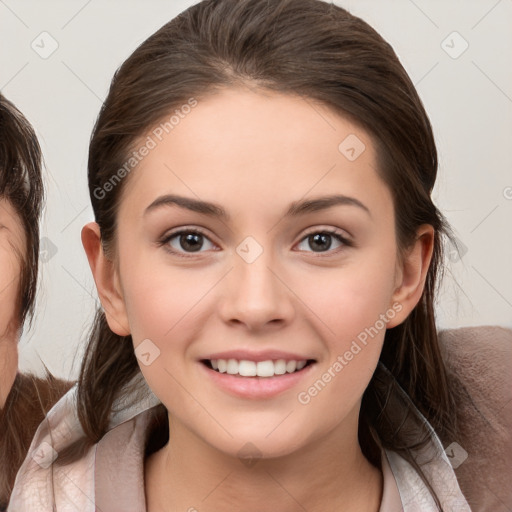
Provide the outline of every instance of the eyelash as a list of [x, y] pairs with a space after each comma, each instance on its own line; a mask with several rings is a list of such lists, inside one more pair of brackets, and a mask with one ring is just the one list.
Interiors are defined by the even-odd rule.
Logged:
[[[163, 248], [170, 254], [185, 258], [192, 258], [201, 253], [183, 253], [170, 248], [168, 244], [175, 237], [185, 234], [193, 234], [200, 235], [208, 239], [212, 243], [207, 234], [198, 228], [182, 229], [164, 236], [162, 239], [157, 242], [158, 246]], [[321, 229], [319, 230], [313, 230], [305, 234], [299, 243], [300, 243], [309, 237], [316, 234], [323, 234], [332, 236], [346, 247], [353, 247], [354, 243], [341, 234], [339, 231], [331, 229]], [[316, 255], [313, 257], [328, 257], [338, 253], [343, 247], [333, 250], [329, 250], [324, 253], [316, 253], [313, 251], [299, 251], [302, 252], [311, 252]]]

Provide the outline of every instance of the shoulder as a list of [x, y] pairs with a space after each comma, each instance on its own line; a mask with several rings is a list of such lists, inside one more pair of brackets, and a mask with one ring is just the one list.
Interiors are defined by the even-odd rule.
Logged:
[[480, 368], [492, 369], [498, 378], [510, 377], [509, 371], [511, 367], [512, 345], [512, 329], [498, 326], [477, 326], [443, 330], [439, 331], [439, 339], [447, 364], [455, 369], [459, 368], [467, 371], [466, 377], [473, 379], [480, 380], [481, 376], [476, 370]]
[[[10, 504], [8, 510], [50, 512], [54, 510], [80, 510], [86, 512], [97, 510], [143, 510], [144, 500], [143, 470], [146, 442], [153, 422], [154, 408], [148, 406], [148, 402], [138, 401], [136, 406], [129, 407], [131, 402], [125, 402], [123, 412], [113, 415], [110, 430], [95, 445], [85, 445], [81, 442], [84, 438], [84, 433], [77, 416], [76, 407], [77, 389], [75, 385], [61, 399], [48, 414], [37, 430], [25, 460], [17, 476]], [[75, 447], [87, 446], [85, 450], [74, 450], [73, 456], [68, 457], [68, 449]]]
[[452, 460], [460, 485], [474, 512], [509, 510], [512, 506], [512, 494], [509, 483], [512, 475], [512, 329], [495, 326], [480, 326], [446, 330], [439, 332], [440, 343], [457, 406], [456, 413], [458, 426], [457, 439], [443, 439], [443, 443], [447, 449], [447, 454]]
[[92, 489], [91, 469], [94, 461], [94, 446], [76, 463], [64, 466], [55, 463], [64, 448], [81, 437], [83, 433], [75, 413], [75, 401], [76, 385], [61, 398], [49, 412], [37, 429], [28, 450], [27, 455], [17, 474], [8, 510], [24, 511], [35, 510], [43, 511], [60, 510], [67, 510], [64, 504], [74, 502], [80, 503], [84, 495], [89, 497]]
[[5, 407], [0, 412], [0, 430], [3, 434], [0, 438], [0, 503], [7, 502], [13, 485], [16, 474], [24, 459], [33, 437], [40, 423], [44, 418], [46, 414], [59, 399], [71, 387], [72, 383], [55, 378], [49, 374], [46, 378], [41, 378], [27, 374], [18, 373], [8, 397]]
[[497, 429], [500, 424], [506, 428], [503, 434], [510, 432], [510, 424], [505, 421], [510, 420], [512, 411], [512, 329], [495, 326], [478, 326], [440, 331], [439, 337], [444, 359], [451, 382], [459, 402], [459, 408], [485, 422], [492, 422]]

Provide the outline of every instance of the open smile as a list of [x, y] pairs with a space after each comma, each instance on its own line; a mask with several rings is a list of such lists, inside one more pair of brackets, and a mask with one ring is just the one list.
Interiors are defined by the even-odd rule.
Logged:
[[200, 360], [200, 367], [204, 369], [214, 386], [227, 393], [243, 399], [269, 399], [294, 388], [304, 388], [304, 383], [300, 384], [310, 373], [316, 364], [316, 359], [268, 359], [257, 361], [249, 359], [221, 358]]
[[219, 373], [243, 377], [259, 377], [266, 378], [289, 374], [298, 372], [310, 364], [314, 363], [313, 359], [305, 360], [288, 360], [281, 359], [273, 360], [255, 361], [243, 359], [239, 360], [231, 358], [232, 359], [207, 359], [202, 361], [207, 367]]

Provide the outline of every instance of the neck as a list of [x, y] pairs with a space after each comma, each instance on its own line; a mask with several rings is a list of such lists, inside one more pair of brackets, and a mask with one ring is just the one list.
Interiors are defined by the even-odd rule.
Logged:
[[10, 339], [0, 338], [0, 408], [1, 410], [4, 406], [16, 377], [18, 365], [18, 354], [16, 341]]
[[[338, 510], [350, 512], [377, 512], [380, 506], [382, 491], [382, 476], [380, 470], [371, 465], [362, 453], [357, 438], [357, 419], [351, 437], [343, 437], [336, 432], [289, 455], [270, 459], [256, 459], [249, 463], [221, 452], [202, 442], [193, 442], [194, 435], [178, 427], [173, 430], [169, 443], [149, 458], [146, 464], [146, 491], [148, 512], [182, 510], [207, 512], [214, 511], [233, 512], [241, 510], [248, 512], [259, 511], [269, 507], [284, 512]], [[176, 418], [172, 423], [176, 428]]]

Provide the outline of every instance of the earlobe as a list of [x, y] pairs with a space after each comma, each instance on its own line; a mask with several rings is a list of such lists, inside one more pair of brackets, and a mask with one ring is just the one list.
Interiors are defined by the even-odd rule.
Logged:
[[130, 332], [124, 300], [118, 281], [117, 271], [113, 262], [106, 257], [101, 241], [101, 237], [99, 225], [95, 221], [87, 224], [82, 228], [81, 237], [83, 246], [85, 250], [101, 303], [105, 312], [107, 321], [111, 330], [121, 336], [128, 336]]
[[430, 225], [422, 225], [417, 231], [416, 240], [411, 248], [406, 253], [399, 269], [397, 269], [397, 281], [395, 290], [392, 297], [392, 304], [400, 304], [401, 308], [398, 314], [386, 324], [388, 329], [396, 326], [403, 322], [418, 303], [421, 298], [424, 288], [427, 274], [430, 264], [432, 258], [434, 241], [434, 228]]

